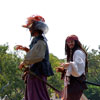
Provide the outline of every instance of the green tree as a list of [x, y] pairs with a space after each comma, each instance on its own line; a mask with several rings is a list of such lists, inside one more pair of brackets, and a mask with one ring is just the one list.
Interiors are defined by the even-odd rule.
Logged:
[[[91, 82], [93, 82], [99, 84], [100, 84], [100, 55], [99, 51], [100, 49], [98, 50], [96, 50], [92, 49], [91, 52], [88, 52], [88, 75], [87, 80]], [[100, 93], [99, 95], [100, 91], [100, 87], [95, 86], [91, 85], [88, 85], [88, 89], [85, 93], [90, 100], [99, 100], [100, 98]]]
[[[24, 84], [22, 80], [21, 79], [21, 72], [18, 70], [18, 66], [21, 60], [22, 59], [18, 58], [16, 54], [8, 53], [7, 52], [8, 48], [9, 50], [8, 45], [2, 45], [4, 46], [0, 46], [0, 70], [1, 68], [0, 73], [0, 96], [3, 97], [5, 96], [3, 95], [9, 95], [7, 96], [11, 99], [10, 100], [20, 100], [22, 97], [21, 92], [23, 95], [24, 85]], [[16, 98], [17, 96], [17, 99]]]
[[[50, 61], [54, 72], [54, 76], [52, 76], [48, 78], [48, 82], [56, 88], [61, 91], [63, 88], [63, 80], [61, 80], [61, 74], [56, 72], [56, 67], [60, 66], [60, 63], [63, 61], [60, 61], [57, 57], [52, 54], [50, 54]], [[53, 91], [54, 92], [50, 87], [49, 89], [49, 93], [50, 95]]]

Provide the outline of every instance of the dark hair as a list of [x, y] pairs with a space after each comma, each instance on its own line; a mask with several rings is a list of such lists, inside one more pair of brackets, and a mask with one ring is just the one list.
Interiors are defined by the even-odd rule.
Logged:
[[86, 55], [86, 59], [85, 68], [85, 72], [88, 72], [88, 64], [87, 57], [87, 53], [84, 48], [83, 48], [81, 43], [79, 43], [81, 42], [77, 40], [73, 40], [75, 41], [75, 45], [73, 49], [71, 50], [68, 46], [66, 40], [65, 43], [65, 55], [67, 55], [67, 62], [72, 61], [73, 61], [73, 55], [75, 51], [79, 49], [83, 51]]

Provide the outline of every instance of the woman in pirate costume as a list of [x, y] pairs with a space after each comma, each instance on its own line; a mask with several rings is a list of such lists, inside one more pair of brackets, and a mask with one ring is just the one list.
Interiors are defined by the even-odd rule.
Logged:
[[[22, 46], [18, 45], [16, 49], [19, 50], [17, 49], [25, 50], [27, 53], [25, 57], [23, 62], [19, 65], [20, 70], [21, 69], [26, 66], [24, 65], [29, 65], [29, 70], [33, 72], [43, 80], [46, 81], [48, 76], [54, 75], [53, 74], [53, 73], [49, 60], [49, 52], [47, 42], [46, 36], [45, 38], [43, 34], [47, 33], [48, 29], [48, 27], [45, 23], [45, 21], [43, 17], [39, 16], [32, 16], [30, 17], [29, 17], [26, 25], [23, 25], [23, 27], [28, 28], [31, 34], [31, 35], [33, 38], [30, 45], [30, 49], [27, 48]], [[41, 82], [42, 81], [38, 79], [32, 75], [28, 73], [26, 76], [26, 85], [25, 100], [50, 100], [47, 90], [46, 85], [45, 83]]]
[[72, 36], [68, 36], [66, 39], [65, 44], [65, 53], [67, 56], [67, 63], [61, 64], [62, 67], [57, 67], [57, 72], [62, 72], [62, 77], [64, 80], [64, 93], [63, 100], [80, 100], [81, 97], [84, 90], [88, 88], [87, 87], [85, 83], [82, 81], [84, 81], [86, 80], [85, 76], [87, 71], [87, 54], [85, 50], [83, 49], [82, 45], [79, 40], [77, 36], [75, 35], [70, 35]]

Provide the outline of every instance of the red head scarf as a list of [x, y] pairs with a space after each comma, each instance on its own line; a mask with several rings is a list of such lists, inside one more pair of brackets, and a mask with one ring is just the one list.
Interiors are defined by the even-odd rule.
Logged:
[[66, 38], [66, 42], [70, 41], [71, 40], [77, 40], [78, 42], [78, 37], [75, 35], [71, 35]]

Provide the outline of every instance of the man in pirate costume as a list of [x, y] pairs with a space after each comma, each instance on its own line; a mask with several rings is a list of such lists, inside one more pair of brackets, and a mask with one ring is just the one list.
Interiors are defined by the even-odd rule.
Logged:
[[79, 40], [77, 36], [75, 35], [71, 35], [67, 37], [65, 43], [65, 53], [67, 56], [67, 63], [61, 64], [62, 67], [58, 67], [56, 68], [57, 72], [62, 72], [62, 77], [64, 80], [64, 93], [63, 100], [80, 100], [81, 97], [84, 90], [87, 89], [86, 83], [82, 81], [85, 81], [86, 79], [85, 74], [86, 76], [87, 68], [87, 54], [85, 50], [83, 49], [82, 45]]
[[[28, 28], [31, 34], [31, 35], [33, 38], [30, 45], [30, 49], [27, 48], [20, 45], [17, 45], [16, 49], [19, 50], [17, 49], [25, 50], [27, 53], [25, 57], [23, 62], [19, 65], [19, 69], [21, 69], [27, 65], [29, 65], [29, 70], [33, 72], [39, 77], [43, 80], [46, 81], [47, 81], [47, 77], [53, 75], [53, 73], [50, 62], [49, 61], [49, 52], [47, 42], [46, 36], [45, 38], [44, 34], [48, 32], [48, 27], [45, 23], [45, 21], [43, 17], [41, 16], [34, 16], [34, 15], [30, 17], [27, 20], [27, 24], [25, 25], [23, 25], [23, 27]], [[29, 73], [23, 78], [26, 78], [26, 85], [25, 100], [50, 100], [49, 96], [47, 91], [46, 84], [31, 74]]]

